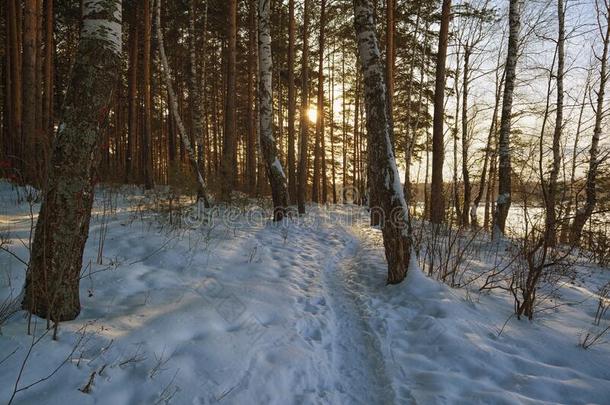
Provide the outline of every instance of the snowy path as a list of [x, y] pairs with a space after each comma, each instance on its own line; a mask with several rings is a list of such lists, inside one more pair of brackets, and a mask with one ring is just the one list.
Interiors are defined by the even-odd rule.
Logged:
[[337, 369], [340, 380], [338, 387], [339, 392], [345, 395], [345, 403], [354, 403], [371, 404], [376, 403], [387, 404], [394, 403], [394, 396], [391, 383], [386, 374], [384, 358], [383, 354], [380, 350], [380, 344], [365, 318], [367, 314], [358, 301], [358, 294], [354, 289], [354, 285], [350, 280], [351, 274], [356, 271], [354, 257], [358, 253], [359, 242], [355, 237], [335, 259], [331, 259], [323, 269], [323, 277], [327, 291], [330, 297], [329, 301], [333, 314], [334, 328], [335, 332], [333, 346], [334, 353], [333, 366]]
[[[365, 319], [367, 315], [358, 301], [358, 296], [350, 279], [355, 271], [354, 256], [358, 253], [359, 241], [349, 230], [342, 227], [329, 228], [323, 225], [313, 232], [297, 233], [299, 252], [295, 252], [299, 258], [299, 265], [286, 269], [293, 277], [300, 290], [301, 295], [297, 300], [296, 311], [301, 315], [295, 326], [302, 338], [311, 344], [312, 351], [317, 352], [316, 357], [327, 360], [323, 367], [331, 372], [332, 381], [327, 381], [322, 384], [322, 389], [330, 391], [319, 396], [334, 404], [394, 404], [394, 396], [391, 383], [386, 374], [384, 360], [376, 337]], [[272, 249], [271, 257], [280, 262], [287, 253], [282, 249]]]
[[[610, 278], [610, 272], [599, 271], [583, 285], [566, 285], [563, 294], [572, 302], [585, 302], [577, 306], [566, 305], [533, 323], [510, 321], [500, 337], [498, 332], [512, 312], [511, 298], [503, 294], [484, 295], [446, 287], [412, 268], [404, 284], [385, 286], [386, 267], [379, 232], [366, 226], [366, 212], [339, 206], [328, 209], [311, 207], [305, 219], [312, 222], [279, 227], [266, 223], [251, 224], [240, 216], [231, 223], [187, 229], [170, 229], [152, 215], [120, 210], [108, 218], [103, 265], [96, 265], [101, 219], [95, 213], [83, 262], [92, 264], [81, 282], [82, 314], [74, 321], [61, 324], [58, 342], [45, 336], [35, 348], [21, 378], [24, 385], [45, 376], [64, 360], [79, 340], [79, 330], [86, 326], [87, 333], [72, 358], [48, 383], [37, 385], [18, 394], [18, 403], [139, 404], [320, 404], [442, 404], [471, 403], [528, 404], [551, 403], [606, 403], [610, 395], [610, 344], [584, 351], [576, 345], [580, 336], [590, 325], [597, 304], [594, 291]], [[32, 338], [25, 334], [27, 321], [21, 312], [3, 325], [0, 337], [0, 360], [13, 351], [0, 368], [0, 403], [6, 403]], [[10, 205], [5, 201], [2, 232], [14, 239], [11, 246], [20, 257], [26, 258], [28, 253], [17, 240], [28, 238], [27, 205]], [[23, 282], [23, 265], [7, 255], [0, 256], [0, 300]], [[97, 373], [89, 394], [81, 392], [93, 373]], [[129, 200], [119, 202], [119, 207], [131, 207]], [[348, 217], [356, 212], [360, 220]]]

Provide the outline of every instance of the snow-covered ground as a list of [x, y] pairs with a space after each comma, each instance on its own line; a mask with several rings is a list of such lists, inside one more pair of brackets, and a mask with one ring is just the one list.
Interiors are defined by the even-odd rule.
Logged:
[[[61, 324], [57, 342], [48, 334], [37, 340], [18, 378], [31, 344], [25, 313], [19, 311], [0, 327], [0, 403], [6, 403], [14, 391], [48, 376], [46, 380], [15, 394], [14, 404], [215, 404], [429, 404], [524, 403], [607, 404], [610, 400], [610, 344], [600, 344], [585, 350], [578, 346], [583, 331], [590, 330], [597, 305], [596, 289], [610, 279], [610, 270], [580, 267], [580, 282], [564, 284], [556, 308], [539, 315], [533, 322], [510, 318], [514, 308], [509, 295], [498, 291], [481, 295], [467, 289], [453, 289], [427, 277], [413, 264], [406, 282], [395, 286], [385, 286], [385, 265], [379, 232], [366, 227], [366, 213], [357, 207], [312, 208], [304, 221], [273, 225], [252, 212], [247, 215], [225, 214], [224, 219], [205, 224], [171, 218], [182, 226], [169, 226], [166, 215], [139, 209], [137, 195], [114, 194], [117, 209], [103, 216], [103, 193], [98, 193], [81, 283], [82, 312], [77, 320]], [[21, 242], [29, 239], [29, 204], [16, 202], [16, 193], [4, 183], [0, 185], [0, 233], [13, 243], [8, 247], [25, 261], [28, 251]], [[18, 295], [24, 279], [24, 265], [5, 252], [0, 252], [0, 303], [11, 294]], [[44, 334], [45, 321], [33, 318], [36, 338]], [[106, 229], [102, 264], [96, 264], [102, 231]]]

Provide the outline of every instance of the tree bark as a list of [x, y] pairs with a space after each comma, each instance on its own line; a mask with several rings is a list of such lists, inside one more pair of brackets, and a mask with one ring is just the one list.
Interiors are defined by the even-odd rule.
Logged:
[[296, 103], [295, 80], [294, 69], [295, 71], [295, 38], [296, 34], [295, 9], [294, 0], [289, 0], [289, 4], [288, 57], [288, 148], [287, 155], [288, 177], [288, 191], [291, 204], [295, 204], [297, 195], [296, 165], [295, 150], [295, 131]]
[[315, 204], [320, 202], [320, 183], [326, 179], [321, 178], [322, 159], [324, 159], [325, 152], [322, 147], [324, 135], [324, 76], [323, 72], [325, 29], [325, 18], [326, 0], [321, 0], [319, 42], [318, 40], [319, 49], [317, 95], [317, 112], [314, 155], [314, 169], [312, 191], [312, 200]]
[[444, 222], [445, 208], [443, 189], [444, 140], [444, 131], [443, 127], [444, 115], [444, 107], [446, 72], [446, 62], [449, 26], [450, 22], [451, 0], [443, 0], [441, 15], [441, 23], [436, 65], [436, 76], [434, 102], [434, 109], [432, 151], [432, 174], [430, 218], [432, 223], [437, 224]]
[[308, 176], [308, 148], [309, 126], [307, 112], [309, 105], [309, 78], [308, 69], [309, 47], [308, 41], [309, 19], [309, 0], [304, 0], [304, 5], [303, 16], [304, 20], [303, 29], [302, 67], [301, 76], [301, 101], [300, 124], [300, 151], [299, 156], [297, 201], [299, 214], [305, 214], [305, 204]]
[[461, 226], [467, 227], [469, 224], [469, 219], [471, 195], [471, 188], [468, 165], [469, 148], [468, 131], [468, 103], [469, 63], [471, 50], [467, 44], [464, 48], [464, 67], [462, 93], [462, 148], [462, 176], [464, 192], [463, 199], [463, 205], [461, 213]]
[[383, 66], [374, 29], [372, 6], [370, 0], [354, 0], [355, 28], [358, 45], [360, 64], [364, 76], [365, 92], [366, 123], [369, 140], [369, 147], [375, 155], [375, 159], [370, 160], [373, 165], [371, 172], [373, 178], [369, 180], [375, 182], [380, 204], [385, 217], [381, 224], [386, 257], [388, 264], [388, 274], [387, 283], [392, 284], [400, 283], [406, 276], [408, 270], [411, 252], [411, 238], [408, 220], [408, 209], [403, 193], [391, 143], [391, 135], [392, 129], [388, 115], [386, 90]]
[[163, 31], [161, 25], [161, 0], [156, 0], [156, 28], [158, 43], [163, 69], [163, 75], [168, 92], [170, 104], [170, 109], [175, 122], [184, 148], [187, 153], [189, 162], [197, 178], [198, 190], [197, 198], [203, 200], [205, 207], [210, 207], [207, 189], [204, 179], [197, 161], [197, 156], [187, 132], [179, 112], [176, 94], [173, 87], [171, 76], [171, 72], [165, 51]]
[[126, 172], [125, 182], [129, 183], [134, 180], [133, 178], [136, 166], [135, 155], [136, 147], [135, 143], [137, 138], [139, 101], [138, 96], [138, 67], [139, 31], [137, 25], [138, 17], [138, 12], [137, 1], [131, 5], [132, 9], [132, 15], [130, 20], [129, 37], [128, 95], [129, 99], [128, 112], [128, 133], [126, 157]]
[[152, 107], [151, 84], [151, 16], [150, 0], [142, 0], [143, 36], [143, 54], [142, 58], [143, 72], [143, 79], [144, 117], [141, 146], [142, 166], [144, 178], [144, 184], [146, 189], [152, 189], [154, 186], [152, 148]]
[[54, 62], [53, 64], [55, 46], [54, 33], [54, 4], [53, 0], [45, 0], [45, 46], [44, 69], [44, 93], [43, 116], [42, 120], [44, 133], [47, 136], [45, 141], [47, 145], [51, 142], [53, 135], [54, 113], [54, 80], [53, 76], [54, 68]]
[[80, 313], [79, 284], [83, 252], [88, 235], [91, 207], [93, 202], [94, 172], [99, 160], [100, 139], [118, 77], [121, 59], [121, 0], [89, 0], [84, 7], [84, 16], [78, 49], [63, 109], [62, 118], [55, 139], [53, 154], [33, 243], [30, 267], [27, 273], [23, 306], [33, 314], [56, 321], [72, 320]]
[[270, 9], [270, 0], [259, 0], [258, 19], [259, 75], [259, 84], [258, 88], [259, 102], [260, 142], [262, 154], [265, 161], [265, 165], [271, 188], [274, 208], [273, 221], [280, 221], [284, 218], [287, 204], [287, 192], [286, 177], [277, 155], [276, 143], [273, 133], [273, 115], [272, 78], [273, 68], [271, 46]]
[[36, 185], [41, 183], [37, 169], [36, 158], [37, 160], [36, 152], [39, 148], [38, 129], [36, 123], [36, 105], [37, 101], [36, 86], [36, 72], [37, 68], [36, 63], [38, 12], [38, 4], [39, 0], [25, 0], [24, 5], [23, 55], [23, 104], [22, 117], [21, 121], [23, 126], [22, 139], [22, 149], [24, 153], [23, 159], [26, 166], [25, 175], [26, 182], [34, 182]]
[[[204, 133], [203, 100], [201, 92], [202, 90], [200, 76], [197, 61], [197, 53], [196, 51], [198, 44], [195, 27], [196, 23], [196, 4], [195, 0], [190, 0], [189, 5], [189, 35], [190, 39], [189, 44], [190, 69], [189, 76], [189, 95], [190, 97], [189, 102], [191, 117], [191, 125], [193, 136], [192, 146], [196, 145], [195, 156], [189, 156], [189, 160], [195, 159], [198, 169], [195, 174], [205, 180], [205, 170], [203, 162], [205, 157], [204, 150]], [[201, 185], [199, 185], [199, 196], [202, 197]]]
[[[386, 58], [385, 62], [386, 68], [387, 97], [388, 107], [388, 115], [391, 123], [393, 120], [393, 110], [394, 94], [395, 90], [394, 81], [395, 51], [394, 39], [395, 29], [395, 19], [394, 15], [395, 7], [395, 0], [386, 0]], [[393, 139], [391, 143], [395, 143]]]
[[505, 234], [506, 219], [510, 208], [512, 195], [510, 138], [513, 98], [516, 76], [516, 68], [518, 56], [521, 6], [521, 0], [510, 0], [509, 15], [509, 34], [507, 58], [505, 68], [505, 81], [500, 128], [498, 154], [499, 159], [498, 168], [499, 187], [497, 201], [494, 216], [494, 234], [500, 233]]
[[227, 46], [226, 50], [227, 64], [227, 82], [225, 102], [224, 121], [224, 132], [223, 147], [221, 163], [221, 174], [222, 178], [221, 187], [221, 197], [223, 201], [230, 201], [232, 192], [235, 186], [236, 172], [235, 173], [236, 159], [236, 55], [237, 33], [237, 0], [227, 0], [228, 19], [227, 24]]
[[[415, 55], [416, 49], [410, 50], [410, 63], [408, 81], [405, 93], [406, 93], [405, 135], [406, 150], [405, 151], [405, 171], [404, 192], [407, 203], [412, 203], [411, 186], [411, 168], [413, 153], [417, 138], [417, 124], [411, 132], [411, 126], [412, 104], [411, 100], [414, 81], [413, 77], [415, 70], [416, 60]], [[418, 2], [415, 28], [413, 33], [415, 38], [419, 31], [421, 3]], [[425, 68], [425, 54], [422, 58], [422, 64], [420, 74], [420, 86], [423, 86], [423, 79]], [[419, 122], [420, 110], [421, 112], [422, 89], [420, 89], [419, 96], [417, 116]], [[424, 36], [424, 53], [426, 48], [427, 30]]]
[[558, 23], [557, 57], [558, 63], [556, 76], [557, 80], [557, 97], [555, 127], [553, 137], [552, 149], [553, 155], [552, 167], [550, 173], [546, 199], [546, 216], [545, 237], [547, 246], [555, 246], [557, 238], [557, 216], [556, 212], [557, 194], [557, 185], [561, 162], [561, 155], [560, 144], [562, 136], [563, 118], [564, 85], [565, 55], [564, 47], [565, 41], [565, 13], [563, 0], [557, 0]]
[[249, 26], [248, 71], [248, 97], [247, 104], [248, 120], [248, 135], [246, 145], [246, 174], [248, 190], [253, 194], [256, 190], [256, 137], [257, 133], [254, 100], [256, 93], [256, 56], [257, 39], [256, 28], [257, 0], [251, 0], [249, 7]]

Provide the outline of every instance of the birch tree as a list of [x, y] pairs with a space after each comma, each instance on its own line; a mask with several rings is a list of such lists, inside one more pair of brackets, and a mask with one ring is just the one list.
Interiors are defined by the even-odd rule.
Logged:
[[113, 91], [117, 83], [121, 57], [122, 33], [122, 6], [120, 0], [88, 0], [83, 2], [83, 20], [78, 48], [62, 113], [62, 118], [56, 134], [45, 190], [33, 241], [30, 266], [26, 275], [25, 292], [23, 306], [33, 314], [56, 321], [73, 320], [80, 312], [79, 285], [83, 253], [88, 234], [94, 188], [94, 172], [99, 160], [100, 136], [106, 121]]
[[271, 187], [274, 210], [273, 217], [275, 221], [281, 221], [284, 217], [287, 204], [287, 181], [281, 164], [278, 158], [276, 144], [273, 132], [273, 113], [272, 82], [273, 67], [271, 47], [270, 10], [270, 0], [259, 0], [258, 5], [259, 84], [258, 89], [259, 102], [260, 144], [261, 149]]
[[189, 162], [197, 178], [197, 198], [203, 200], [206, 208], [210, 206], [207, 189], [206, 185], [197, 160], [197, 156], [186, 130], [178, 109], [177, 97], [174, 89], [171, 77], [171, 72], [165, 50], [163, 33], [161, 25], [161, 0], [157, 0], [156, 5], [155, 22], [160, 56], [163, 68], [163, 77], [168, 91], [171, 114], [176, 124], [181, 141], [188, 155]]
[[391, 142], [393, 129], [390, 124], [388, 113], [384, 66], [380, 54], [374, 28], [373, 9], [370, 0], [354, 0], [355, 28], [358, 46], [358, 53], [364, 80], [364, 97], [366, 113], [366, 124], [369, 140], [369, 148], [372, 155], [370, 172], [372, 177], [369, 181], [374, 182], [380, 206], [385, 217], [381, 222], [386, 257], [388, 264], [388, 284], [399, 284], [407, 275], [412, 246], [408, 218], [408, 209], [402, 189]]
[[512, 107], [513, 103], [513, 95], [516, 78], [516, 68], [518, 56], [521, 7], [521, 0], [510, 0], [509, 13], [509, 33], [507, 57], [505, 68], [505, 78], [503, 100], [501, 116], [498, 153], [499, 159], [498, 178], [499, 176], [499, 188], [497, 202], [494, 217], [494, 233], [505, 233], [506, 220], [510, 208], [512, 195], [510, 139]]
[[589, 154], [589, 165], [587, 173], [586, 184], [585, 188], [586, 194], [584, 205], [576, 210], [576, 214], [571, 227], [569, 240], [573, 246], [579, 243], [585, 223], [589, 220], [595, 208], [597, 201], [597, 179], [599, 166], [602, 160], [600, 157], [599, 144], [602, 133], [602, 123], [604, 116], [604, 103], [605, 91], [608, 78], [607, 65], [610, 37], [610, 3], [606, 0], [596, 2], [597, 16], [597, 27], [603, 42], [603, 48], [602, 55], [597, 57], [600, 63], [600, 77], [595, 110], [595, 121]]

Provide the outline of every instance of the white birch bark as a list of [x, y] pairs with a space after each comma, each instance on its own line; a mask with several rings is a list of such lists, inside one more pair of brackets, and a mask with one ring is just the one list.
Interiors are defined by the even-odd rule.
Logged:
[[499, 146], [498, 154], [499, 158], [499, 194], [497, 200], [496, 209], [494, 215], [494, 234], [505, 234], [506, 219], [510, 208], [512, 194], [510, 141], [511, 121], [514, 88], [516, 79], [516, 68], [518, 56], [520, 23], [521, 7], [521, 0], [510, 0], [509, 19], [509, 36], [507, 58], [505, 70], [505, 83], [500, 127]]
[[375, 182], [375, 187], [384, 218], [380, 223], [383, 236], [386, 257], [388, 264], [388, 283], [393, 284], [400, 283], [406, 276], [411, 255], [411, 238], [407, 206], [403, 192], [391, 142], [393, 130], [388, 115], [385, 74], [374, 29], [373, 10], [370, 0], [354, 0], [355, 28], [357, 38], [359, 59], [363, 74], [365, 90], [366, 126], [369, 139], [369, 148], [372, 155], [371, 164], [371, 182]]
[[80, 312], [79, 284], [84, 247], [87, 240], [93, 199], [95, 170], [100, 158], [100, 136], [105, 125], [114, 90], [118, 81], [121, 62], [121, 40], [122, 6], [120, 0], [86, 0], [83, 4], [83, 23], [77, 52], [54, 144], [32, 248], [30, 265], [27, 271], [23, 307], [32, 313], [44, 318], [56, 321], [73, 320]]
[[258, 21], [259, 77], [258, 93], [259, 101], [259, 142], [271, 188], [274, 208], [273, 221], [281, 221], [284, 217], [287, 204], [287, 179], [277, 155], [276, 142], [273, 133], [273, 116], [272, 79], [273, 67], [271, 45], [270, 12], [270, 0], [258, 0]]

